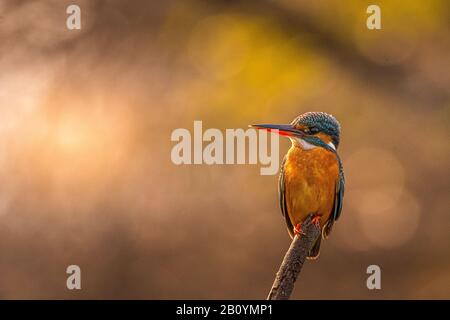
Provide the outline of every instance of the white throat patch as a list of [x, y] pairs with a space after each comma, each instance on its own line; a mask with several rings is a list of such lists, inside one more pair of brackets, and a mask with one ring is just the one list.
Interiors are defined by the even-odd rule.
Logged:
[[310, 150], [315, 148], [318, 147], [300, 138], [294, 137], [292, 141], [295, 144], [300, 145], [303, 150]]
[[330, 141], [328, 144], [333, 150], [336, 150], [336, 148], [333, 142]]

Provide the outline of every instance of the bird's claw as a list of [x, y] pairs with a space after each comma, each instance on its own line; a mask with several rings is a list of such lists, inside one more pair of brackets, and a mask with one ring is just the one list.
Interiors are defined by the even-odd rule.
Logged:
[[[302, 223], [298, 223], [293, 229], [294, 234], [299, 236], [304, 235], [304, 231], [302, 229]], [[314, 215], [311, 220], [312, 224], [316, 225], [315, 226], [320, 228], [320, 224], [321, 216], [319, 215]]]
[[311, 221], [312, 223], [318, 227], [320, 226], [320, 222], [321, 216], [317, 215], [314, 215]]
[[300, 236], [304, 234], [304, 233], [301, 227], [302, 225], [302, 223], [298, 223], [293, 229], [294, 234]]

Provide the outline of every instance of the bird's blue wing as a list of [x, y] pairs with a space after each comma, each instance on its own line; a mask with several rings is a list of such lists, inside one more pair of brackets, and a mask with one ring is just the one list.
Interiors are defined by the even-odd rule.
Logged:
[[337, 180], [336, 185], [335, 197], [331, 215], [327, 223], [324, 227], [322, 234], [324, 238], [328, 237], [332, 229], [334, 222], [338, 220], [341, 214], [342, 209], [343, 205], [343, 200], [345, 188], [345, 180], [343, 167], [341, 161], [339, 157], [336, 152], [336, 154], [339, 164], [339, 176]]
[[280, 206], [282, 214], [285, 219], [287, 227], [289, 233], [292, 238], [294, 237], [293, 228], [288, 212], [288, 210], [286, 201], [285, 176], [285, 166], [286, 158], [285, 156], [282, 162], [281, 169], [279, 177], [278, 192], [279, 190], [279, 198]]
[[335, 207], [334, 216], [334, 220], [338, 220], [340, 216], [342, 210], [343, 204], [343, 200], [345, 188], [345, 179], [343, 170], [341, 168], [340, 172], [340, 176], [338, 180], [336, 191], [336, 201], [337, 203]]

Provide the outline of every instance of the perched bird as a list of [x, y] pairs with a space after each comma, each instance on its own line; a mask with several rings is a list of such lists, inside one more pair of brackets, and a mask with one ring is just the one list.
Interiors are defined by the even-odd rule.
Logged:
[[334, 223], [339, 217], [342, 209], [345, 183], [342, 164], [337, 151], [340, 140], [340, 123], [332, 116], [322, 112], [307, 112], [297, 117], [289, 125], [259, 124], [251, 127], [277, 132], [281, 135], [289, 137], [292, 143], [291, 147], [283, 160], [279, 180], [279, 196], [281, 210], [286, 222], [290, 236], [302, 234], [301, 224], [311, 214], [313, 214], [313, 223], [320, 227], [321, 235], [317, 240], [308, 254], [308, 259], [315, 259], [319, 256], [321, 240], [326, 239], [332, 229]]

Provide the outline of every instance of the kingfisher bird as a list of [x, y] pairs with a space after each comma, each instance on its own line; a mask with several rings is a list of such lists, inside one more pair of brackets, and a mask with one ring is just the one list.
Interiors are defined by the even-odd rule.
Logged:
[[289, 235], [293, 238], [297, 233], [300, 237], [303, 233], [301, 227], [303, 222], [311, 213], [313, 216], [312, 222], [320, 227], [321, 235], [316, 241], [306, 257], [313, 260], [319, 257], [321, 240], [327, 238], [331, 231], [334, 223], [340, 216], [342, 210], [343, 202], [345, 181], [343, 167], [337, 151], [340, 140], [340, 125], [336, 118], [323, 112], [307, 112], [297, 117], [289, 124], [276, 125], [272, 124], [265, 124], [251, 125], [255, 128], [275, 132], [290, 139], [292, 144], [282, 163], [278, 186], [280, 206], [287, 225]]

